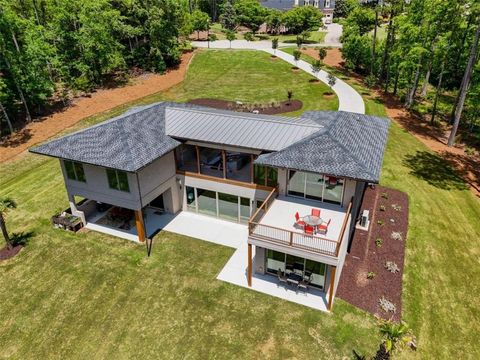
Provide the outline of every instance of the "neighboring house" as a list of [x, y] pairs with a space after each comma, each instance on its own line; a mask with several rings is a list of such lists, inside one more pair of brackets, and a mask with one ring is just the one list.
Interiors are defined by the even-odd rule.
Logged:
[[[349, 243], [352, 237], [364, 190], [368, 183], [378, 183], [389, 126], [387, 119], [346, 112], [307, 111], [299, 118], [292, 118], [225, 111], [185, 104], [163, 102], [147, 106], [133, 108], [122, 115], [97, 125], [51, 141], [29, 151], [59, 158], [72, 213], [80, 217], [87, 228], [105, 232], [141, 242], [155, 234], [164, 224], [165, 213], [173, 214], [186, 211], [248, 225], [248, 281], [251, 285], [252, 272], [277, 276], [277, 271], [286, 272], [300, 271], [309, 275], [311, 284], [327, 294], [331, 306]], [[295, 214], [308, 215], [313, 208], [320, 210], [324, 226], [329, 222], [327, 231], [307, 234], [296, 223]], [[257, 255], [252, 259], [252, 246]]]
[[335, 7], [335, 0], [261, 0], [262, 5], [268, 8], [273, 8], [278, 9], [283, 11], [288, 10], [296, 6], [313, 6], [321, 10], [324, 16], [324, 22], [328, 24], [332, 22], [333, 18], [333, 14]]

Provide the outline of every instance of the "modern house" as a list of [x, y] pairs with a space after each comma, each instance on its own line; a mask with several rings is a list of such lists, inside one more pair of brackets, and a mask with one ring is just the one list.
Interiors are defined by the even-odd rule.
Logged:
[[313, 6], [319, 9], [324, 14], [324, 23], [331, 23], [333, 19], [333, 14], [335, 7], [335, 0], [261, 0], [262, 5], [268, 8], [272, 8], [284, 11], [288, 10], [296, 6]]
[[162, 102], [146, 106], [133, 108], [122, 115], [92, 127], [62, 137], [33, 148], [31, 152], [59, 158], [72, 214], [81, 218], [85, 227], [141, 242], [159, 232], [164, 215], [188, 212], [246, 225], [248, 231], [247, 280], [251, 285], [252, 273], [284, 277], [288, 274], [308, 275], [308, 286], [328, 294], [328, 307], [331, 307], [347, 250], [352, 237], [364, 190], [368, 183], [378, 183], [389, 126], [388, 119], [346, 112], [308, 111], [298, 118], [283, 117], [218, 110], [186, 104]]

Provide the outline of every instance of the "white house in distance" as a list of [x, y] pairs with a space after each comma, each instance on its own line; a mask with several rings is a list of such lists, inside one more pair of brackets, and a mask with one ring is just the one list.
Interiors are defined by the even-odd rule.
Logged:
[[313, 6], [321, 10], [324, 16], [324, 23], [328, 24], [332, 22], [333, 18], [333, 14], [335, 7], [335, 0], [261, 0], [260, 3], [265, 7], [278, 9], [283, 11], [288, 10], [295, 6]]
[[143, 242], [161, 230], [165, 217], [184, 212], [192, 213], [191, 227], [195, 228], [206, 216], [236, 223], [248, 233], [244, 241], [249, 244], [243, 272], [237, 272], [251, 284], [254, 273], [310, 290], [321, 292], [327, 300], [327, 309], [331, 308], [347, 251], [351, 242], [364, 191], [368, 183], [378, 183], [389, 127], [388, 119], [346, 112], [307, 111], [299, 118], [284, 117], [226, 111], [186, 104], [163, 102], [131, 109], [116, 118], [37, 146], [31, 152], [59, 158], [72, 214], [81, 218], [85, 227], [135, 241]]

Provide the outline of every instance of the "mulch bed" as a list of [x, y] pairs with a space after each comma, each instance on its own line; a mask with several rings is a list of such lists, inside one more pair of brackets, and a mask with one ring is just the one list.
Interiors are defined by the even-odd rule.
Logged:
[[18, 254], [23, 247], [22, 245], [17, 245], [10, 248], [6, 247], [6, 246], [0, 250], [0, 261], [5, 260], [6, 260], [13, 257]]
[[189, 103], [202, 106], [210, 107], [218, 109], [228, 110], [242, 112], [250, 112], [257, 110], [261, 114], [275, 115], [276, 114], [286, 113], [299, 110], [301, 109], [303, 105], [302, 101], [298, 100], [294, 100], [274, 103], [270, 104], [237, 104], [237, 102], [218, 99], [200, 98], [198, 99], [192, 99]]
[[[406, 239], [408, 227], [408, 198], [406, 193], [376, 185], [375, 190], [369, 187], [366, 189], [361, 210], [370, 210], [370, 226], [369, 231], [355, 230], [351, 251], [347, 254], [337, 292], [338, 296], [353, 305], [384, 319], [401, 320], [401, 310], [402, 282]], [[396, 312], [386, 312], [379, 306], [379, 300], [383, 297], [396, 306]], [[384, 268], [386, 261], [392, 261], [396, 263], [400, 271], [395, 273], [390, 272]], [[392, 239], [392, 232], [401, 232], [402, 240]], [[375, 275], [373, 279], [367, 279], [367, 274], [374, 271]], [[381, 247], [376, 245], [376, 239], [382, 239]], [[396, 211], [392, 205], [400, 206]], [[379, 221], [383, 221], [383, 225], [379, 225]], [[380, 209], [384, 205], [384, 212]]]

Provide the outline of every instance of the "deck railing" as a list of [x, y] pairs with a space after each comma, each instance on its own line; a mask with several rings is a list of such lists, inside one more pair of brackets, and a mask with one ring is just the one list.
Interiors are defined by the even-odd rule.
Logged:
[[249, 237], [257, 240], [269, 242], [280, 245], [330, 256], [337, 257], [339, 253], [348, 221], [351, 212], [352, 202], [350, 202], [346, 212], [340, 233], [337, 241], [314, 235], [309, 235], [304, 233], [292, 231], [268, 225], [261, 224], [260, 222], [264, 215], [275, 198], [272, 192], [259, 209], [255, 213], [249, 221]]
[[249, 223], [259, 223], [270, 207], [271, 205], [278, 195], [278, 187], [275, 187], [269, 194], [262, 204], [255, 212], [249, 220]]

